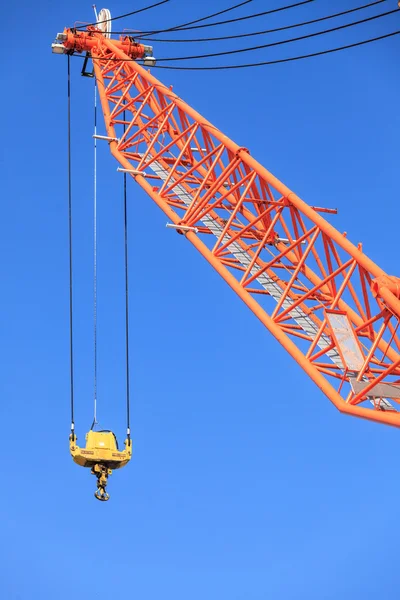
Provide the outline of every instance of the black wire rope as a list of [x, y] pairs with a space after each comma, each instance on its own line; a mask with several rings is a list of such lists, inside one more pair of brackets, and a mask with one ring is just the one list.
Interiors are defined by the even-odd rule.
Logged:
[[240, 7], [249, 4], [255, 0], [246, 0], [238, 4], [231, 6], [226, 9], [217, 12], [195, 20], [182, 24], [178, 26], [174, 26], [171, 30], [175, 31], [187, 26], [199, 23], [206, 20], [216, 17], [236, 9]]
[[70, 356], [70, 398], [71, 420], [71, 435], [75, 437], [74, 410], [74, 376], [73, 353], [73, 280], [72, 257], [72, 177], [71, 154], [71, 82], [70, 59], [70, 55], [68, 55], [67, 74], [67, 126], [68, 182], [68, 204], [69, 226], [69, 334]]
[[[278, 64], [301, 60], [329, 54], [379, 41], [380, 40], [386, 39], [400, 34], [400, 30], [399, 30], [380, 36], [354, 43], [330, 49], [304, 55], [297, 56], [269, 61], [265, 61], [257, 63], [252, 63], [236, 65], [224, 65], [205, 67], [195, 67], [163, 66], [155, 66], [155, 68], [162, 69], [190, 71], [200, 71], [223, 70], [247, 68]], [[125, 62], [130, 62], [130, 60]]]
[[369, 17], [364, 19], [321, 31], [289, 39], [256, 46], [214, 53], [190, 56], [160, 58], [157, 62], [163, 62], [189, 60], [208, 58], [220, 56], [224, 56], [268, 48], [308, 39], [348, 28], [375, 20], [398, 12], [398, 8], [397, 8], [390, 11]]
[[317, 0], [303, 0], [292, 4], [283, 6], [283, 7], [272, 9], [258, 13], [253, 14], [228, 20], [226, 20], [208, 24], [196, 25], [188, 27], [181, 25], [166, 29], [140, 32], [140, 37], [146, 37], [147, 35], [151, 35], [161, 33], [165, 33], [171, 31], [177, 31], [175, 30], [183, 31], [202, 28], [215, 26], [238, 22], [241, 21], [256, 18], [267, 15], [280, 12], [294, 8], [316, 1]]
[[[353, 48], [396, 36], [396, 35], [400, 34], [400, 30], [398, 30], [393, 32], [365, 40], [342, 46], [320, 51], [313, 53], [269, 61], [264, 61], [256, 63], [252, 63], [235, 65], [221, 65], [206, 67], [184, 67], [163, 65], [159, 66], [157, 64], [151, 68], [160, 69], [191, 71], [199, 71], [220, 70], [237, 69], [264, 66], [268, 65], [279, 64], [306, 59], [333, 53]], [[105, 57], [101, 58], [95, 58], [95, 60], [103, 60], [109, 62], [120, 62], [124, 63], [135, 62], [139, 61], [136, 59], [122, 59], [110, 57]], [[86, 57], [77, 54], [73, 54], [72, 57], [84, 59]]]
[[[177, 26], [164, 30], [165, 32], [170, 31], [176, 31], [188, 26], [193, 25], [226, 13], [248, 4], [255, 0], [247, 0], [231, 6], [223, 10], [208, 15], [192, 21], [187, 22]], [[146, 32], [142, 32], [140, 33], [146, 34]]]
[[[98, 363], [97, 340], [98, 336], [97, 331], [97, 250], [97, 140], [94, 136], [94, 177], [93, 200], [93, 341], [94, 361], [93, 384], [94, 410], [91, 431], [98, 424], [97, 417], [97, 381]], [[97, 83], [95, 78], [94, 85], [94, 134], [97, 135]]]
[[[252, 37], [260, 35], [278, 32], [313, 24], [342, 16], [368, 8], [386, 1], [387, 0], [374, 0], [373, 2], [348, 10], [307, 21], [292, 24], [276, 28], [248, 33], [236, 34], [237, 35], [203, 38], [167, 39], [153, 38], [146, 37], [146, 41], [150, 41], [162, 43], [197, 43], [213, 41], [218, 41], [248, 37]], [[125, 31], [123, 32], [113, 32], [116, 34], [124, 34], [128, 33]], [[135, 37], [140, 38], [140, 35]]]
[[121, 19], [130, 16], [141, 13], [146, 11], [157, 7], [166, 3], [170, 2], [170, 0], [163, 0], [151, 5], [142, 8], [131, 12], [104, 20], [100, 22], [96, 22], [78, 26], [74, 29], [79, 29], [86, 28], [90, 26], [97, 26], [97, 25]]
[[[127, 438], [130, 443], [130, 378], [129, 355], [129, 289], [128, 266], [128, 222], [127, 199], [127, 175], [124, 171], [123, 192], [124, 214], [124, 253], [125, 275], [125, 335], [126, 357], [126, 404], [127, 426]], [[123, 114], [124, 124], [124, 134], [126, 130], [125, 109]]]

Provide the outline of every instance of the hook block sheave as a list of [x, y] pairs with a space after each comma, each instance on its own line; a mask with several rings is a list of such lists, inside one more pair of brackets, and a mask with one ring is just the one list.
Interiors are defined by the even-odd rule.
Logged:
[[110, 150], [125, 172], [136, 181], [176, 227], [222, 277], [321, 390], [342, 413], [400, 427], [400, 344], [399, 333], [400, 303], [399, 280], [388, 275], [342, 233], [335, 229], [320, 213], [335, 212], [326, 208], [311, 207], [253, 158], [249, 150], [236, 144], [133, 59], [137, 50], [125, 47], [126, 42], [105, 37], [100, 31], [92, 30], [73, 39], [69, 32], [63, 43], [69, 51], [89, 52], [92, 58], [104, 117], [106, 135]]

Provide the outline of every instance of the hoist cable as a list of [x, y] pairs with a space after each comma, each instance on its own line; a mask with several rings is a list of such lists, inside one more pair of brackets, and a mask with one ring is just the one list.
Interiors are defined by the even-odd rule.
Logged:
[[[162, 32], [167, 31], [173, 31], [190, 25], [199, 23], [201, 22], [231, 11], [235, 9], [250, 3], [255, 0], [244, 0], [238, 4], [231, 6], [226, 9], [219, 11], [189, 22], [178, 25], [166, 30], [162, 30]], [[83, 25], [76, 28], [78, 29], [90, 26], [95, 26], [104, 23], [113, 21], [131, 16], [138, 13], [143, 12], [156, 7], [170, 1], [171, 0], [165, 0], [138, 10], [99, 22], [88, 24], [90, 25]], [[122, 32], [115, 32], [118, 33], [126, 34], [127, 30]], [[312, 0], [306, 0], [309, 1], [314, 1]], [[143, 32], [146, 33], [151, 33], [149, 32]]]
[[[276, 28], [240, 34], [216, 37], [202, 38], [167, 39], [153, 38], [146, 37], [146, 41], [151, 41], [161, 43], [197, 43], [235, 39], [239, 39], [247, 37], [251, 37], [279, 32], [314, 24], [350, 14], [376, 5], [386, 1], [387, 0], [374, 0], [373, 2], [351, 9], [310, 20], [291, 24]], [[116, 34], [121, 33], [127, 33], [126, 32], [113, 32]]]
[[[178, 31], [183, 28], [199, 23], [232, 11], [238, 8], [248, 4], [255, 0], [246, 0], [231, 6], [225, 9], [205, 16], [192, 21], [187, 22], [170, 28], [162, 31], [164, 32], [173, 31]], [[143, 32], [144, 35], [146, 35], [150, 32]]]
[[[126, 357], [126, 404], [127, 426], [127, 439], [130, 440], [130, 378], [129, 355], [129, 290], [128, 267], [128, 222], [127, 199], [127, 175], [124, 171], [123, 184], [124, 223], [124, 255], [125, 277], [125, 335]], [[124, 125], [124, 134], [126, 130], [125, 113], [125, 109], [123, 115]]]
[[232, 19], [220, 21], [214, 23], [197, 25], [187, 27], [183, 24], [171, 28], [159, 30], [147, 31], [141, 32], [135, 37], [144, 37], [155, 34], [164, 33], [177, 30], [182, 31], [216, 26], [233, 23], [256, 18], [284, 11], [304, 5], [316, 0], [303, 0], [292, 4], [283, 6], [283, 7], [272, 9], [258, 13], [254, 13], [249, 15]]
[[67, 152], [68, 158], [68, 203], [69, 225], [69, 334], [70, 356], [70, 398], [71, 420], [71, 434], [74, 435], [75, 424], [74, 423], [74, 376], [73, 353], [73, 281], [72, 258], [72, 176], [71, 153], [71, 85], [70, 62], [70, 55], [68, 55], [67, 74], [67, 137], [68, 139], [67, 144], [68, 148]]
[[157, 7], [166, 3], [170, 2], [170, 0], [161, 0], [161, 1], [134, 11], [105, 20], [103, 20], [100, 22], [96, 22], [79, 26], [74, 29], [80, 29], [105, 23], [128, 17], [133, 15], [138, 14]]
[[321, 31], [285, 40], [278, 41], [256, 46], [214, 53], [189, 56], [161, 58], [157, 60], [158, 63], [162, 62], [191, 60], [224, 56], [263, 49], [282, 45], [290, 43], [309, 39], [320, 36], [366, 23], [384, 17], [391, 15], [398, 12], [398, 7], [390, 11], [369, 17], [360, 20]]
[[[155, 64], [152, 69], [161, 69], [189, 71], [199, 71], [222, 70], [237, 69], [263, 66], [286, 63], [325, 55], [365, 45], [393, 37], [400, 34], [400, 29], [396, 31], [357, 42], [304, 55], [298, 55], [291, 57], [255, 63], [251, 63], [231, 65], [222, 65], [199, 67], [185, 67]], [[96, 60], [106, 60], [110, 63], [113, 62], [120, 63], [138, 62], [138, 59], [124, 59], [109, 57]], [[72, 57], [84, 59], [85, 57], [73, 53]]]
[[[204, 67], [184, 67], [163, 65], [159, 66], [157, 65], [153, 68], [160, 69], [194, 71], [224, 70], [257, 67], [276, 64], [279, 64], [306, 59], [329, 54], [372, 43], [395, 36], [400, 34], [400, 30], [398, 30], [387, 34], [358, 42], [313, 53], [269, 61], [236, 65], [224, 65]], [[128, 58], [123, 61], [128, 63]]]
[[97, 84], [95, 80], [94, 91], [94, 171], [94, 186], [93, 191], [94, 195], [93, 212], [94, 223], [93, 228], [93, 293], [94, 309], [93, 313], [94, 341], [94, 415], [91, 430], [98, 423], [97, 420], [97, 141], [96, 137], [97, 133]]

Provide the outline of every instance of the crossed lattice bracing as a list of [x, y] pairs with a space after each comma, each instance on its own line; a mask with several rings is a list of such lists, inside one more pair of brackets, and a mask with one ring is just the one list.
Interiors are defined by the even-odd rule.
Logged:
[[138, 64], [127, 56], [109, 40], [98, 34], [98, 44], [92, 52], [111, 153], [167, 215], [174, 224], [214, 267], [329, 398], [343, 412], [399, 426], [400, 376], [399, 303], [394, 284], [388, 287], [383, 284], [391, 279], [343, 234], [334, 229], [320, 214], [333, 212], [326, 208], [310, 207], [252, 158], [248, 150], [238, 146]]

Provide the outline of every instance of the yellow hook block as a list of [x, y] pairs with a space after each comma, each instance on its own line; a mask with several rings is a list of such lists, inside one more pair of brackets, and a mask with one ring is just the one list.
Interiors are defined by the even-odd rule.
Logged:
[[98, 487], [95, 493], [96, 498], [103, 501], [108, 500], [109, 496], [105, 490], [107, 483], [108, 475], [111, 475], [113, 469], [119, 469], [123, 467], [130, 461], [132, 454], [132, 444], [130, 439], [125, 440], [125, 450], [120, 452], [115, 434], [110, 431], [96, 431], [90, 430], [86, 435], [86, 447], [82, 448], [77, 445], [77, 437], [72, 433], [69, 438], [71, 455], [75, 463], [84, 467], [91, 468], [91, 473], [97, 477], [97, 483]]

